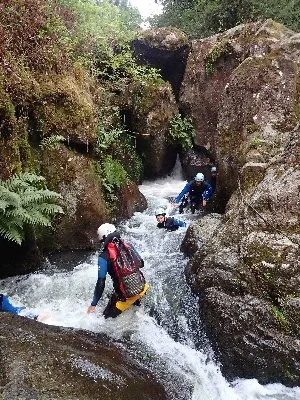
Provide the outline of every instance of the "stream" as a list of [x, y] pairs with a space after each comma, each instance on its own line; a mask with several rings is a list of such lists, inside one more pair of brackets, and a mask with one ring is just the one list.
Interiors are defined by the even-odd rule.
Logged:
[[[67, 268], [48, 263], [47, 268], [37, 273], [0, 280], [0, 291], [9, 296], [15, 306], [22, 305], [38, 312], [48, 312], [52, 314], [45, 322], [50, 324], [84, 329], [109, 335], [116, 344], [123, 348], [145, 367], [149, 369], [165, 387], [169, 399], [188, 400], [300, 400], [300, 388], [289, 388], [279, 384], [260, 385], [256, 379], [239, 379], [230, 383], [223, 377], [215, 360], [199, 318], [197, 299], [191, 292], [185, 281], [184, 268], [188, 260], [179, 250], [187, 228], [181, 228], [177, 231], [171, 232], [156, 228], [155, 209], [162, 206], [173, 212], [169, 200], [177, 195], [185, 184], [179, 172], [175, 170], [172, 176], [152, 182], [145, 182], [139, 188], [148, 200], [148, 209], [142, 213], [135, 213], [131, 219], [117, 226], [124, 238], [135, 246], [145, 261], [143, 272], [150, 285], [150, 289], [144, 298], [140, 307], [133, 307], [115, 319], [104, 320], [102, 312], [112, 287], [110, 279], [106, 280], [106, 287], [95, 314], [86, 314], [87, 307], [90, 303], [97, 278], [97, 253], [90, 254], [85, 261]], [[178, 215], [176, 210], [177, 217], [186, 220], [187, 224], [199, 216], [187, 214]]]

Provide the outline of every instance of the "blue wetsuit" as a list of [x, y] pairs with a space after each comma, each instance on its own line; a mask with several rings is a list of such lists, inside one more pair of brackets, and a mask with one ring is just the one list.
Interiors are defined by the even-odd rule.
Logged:
[[21, 315], [29, 318], [36, 319], [37, 319], [38, 315], [35, 314], [28, 311], [24, 311], [27, 309], [24, 307], [16, 307], [11, 304], [7, 296], [0, 294], [0, 311], [4, 312], [8, 312], [17, 315]]
[[201, 199], [207, 201], [211, 198], [212, 194], [212, 188], [210, 184], [206, 181], [202, 182], [201, 185], [197, 185], [194, 180], [193, 181], [186, 183], [186, 184], [183, 189], [176, 198], [174, 202], [178, 203], [181, 201], [184, 196], [184, 195], [188, 193], [192, 201], [193, 200], [197, 200], [200, 202]]

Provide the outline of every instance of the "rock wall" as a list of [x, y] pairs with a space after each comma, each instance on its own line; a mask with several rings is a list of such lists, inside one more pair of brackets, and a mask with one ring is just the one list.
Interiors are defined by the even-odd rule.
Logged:
[[[201, 227], [189, 229], [183, 248], [191, 257], [186, 273], [188, 279], [199, 298], [201, 314], [213, 346], [220, 360], [223, 372], [230, 378], [238, 377], [257, 378], [262, 382], [282, 382], [289, 385], [300, 385], [300, 368], [299, 336], [300, 272], [299, 268], [300, 250], [299, 212], [300, 208], [299, 185], [300, 180], [299, 77], [300, 68], [299, 47], [299, 35], [294, 34], [272, 21], [268, 21], [264, 24], [241, 27], [235, 31], [235, 43], [247, 38], [248, 51], [243, 53], [245, 58], [233, 68], [232, 59], [228, 58], [230, 73], [219, 89], [215, 106], [216, 120], [210, 133], [214, 138], [214, 150], [219, 167], [216, 200], [226, 205], [225, 213], [208, 240], [207, 229]], [[202, 47], [200, 43], [199, 52], [193, 55], [200, 65], [204, 63]], [[198, 140], [206, 146], [207, 140], [199, 129]], [[222, 36], [229, 38], [232, 30]], [[208, 126], [205, 118], [203, 127]], [[221, 61], [226, 64], [226, 58]], [[220, 67], [222, 71], [229, 71]]]

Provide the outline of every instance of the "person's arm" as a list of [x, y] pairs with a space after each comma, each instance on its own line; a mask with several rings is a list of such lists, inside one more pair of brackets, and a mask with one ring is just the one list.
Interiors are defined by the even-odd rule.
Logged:
[[19, 315], [21, 311], [25, 309], [25, 307], [16, 307], [11, 304], [7, 296], [3, 295], [2, 306], [2, 311], [7, 312], [9, 312], [16, 315]]
[[175, 201], [175, 203], [179, 203], [181, 199], [182, 199], [185, 194], [189, 192], [191, 185], [188, 181], [188, 184], [187, 182], [183, 189], [176, 198]]
[[175, 226], [182, 227], [186, 227], [186, 222], [185, 222], [181, 220], [175, 219], [174, 217], [173, 223]]
[[212, 195], [212, 188], [210, 184], [206, 182], [206, 187], [204, 191], [203, 190], [202, 199], [203, 206], [206, 206], [207, 201], [210, 200], [210, 199]]
[[107, 260], [99, 256], [98, 261], [98, 278], [95, 286], [93, 298], [91, 304], [88, 308], [87, 313], [91, 313], [95, 311], [95, 308], [97, 305], [102, 296], [105, 287], [105, 283], [107, 271]]

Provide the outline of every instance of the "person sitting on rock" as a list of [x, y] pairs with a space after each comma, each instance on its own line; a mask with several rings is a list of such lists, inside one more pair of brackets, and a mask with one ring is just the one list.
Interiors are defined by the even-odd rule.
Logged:
[[183, 221], [176, 219], [173, 217], [166, 217], [166, 213], [164, 209], [160, 208], [155, 211], [155, 216], [158, 223], [157, 226], [159, 228], [163, 228], [169, 231], [174, 231], [178, 229], [180, 228], [178, 227], [185, 227], [186, 223]]
[[175, 199], [175, 205], [179, 205], [179, 213], [183, 213], [184, 208], [189, 204], [191, 209], [192, 214], [201, 207], [205, 207], [207, 203], [210, 199], [212, 195], [212, 188], [210, 184], [206, 181], [205, 181], [203, 173], [197, 173], [193, 180], [187, 183], [186, 184], [183, 189]]

